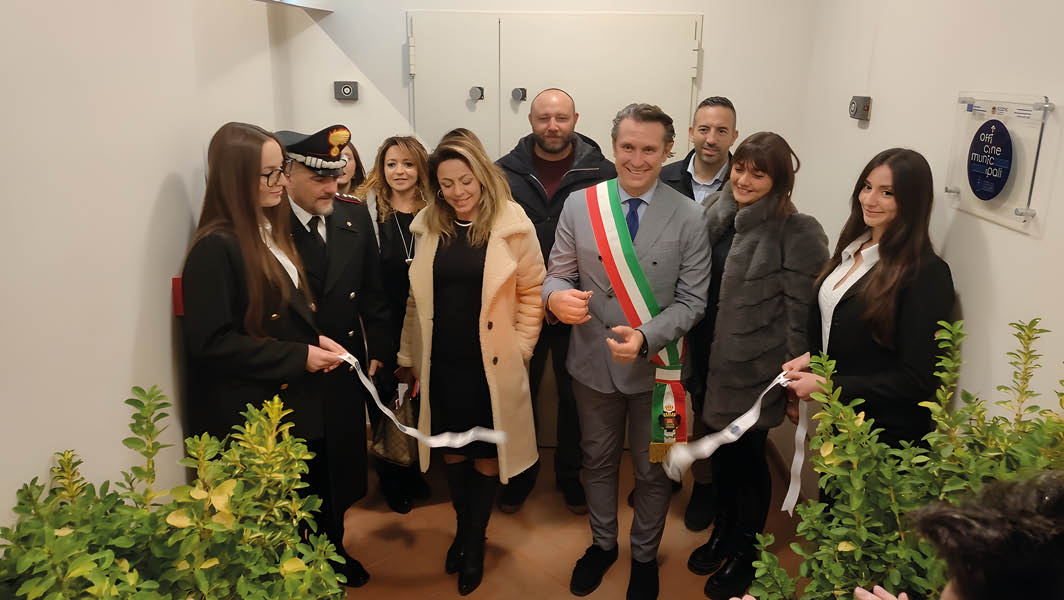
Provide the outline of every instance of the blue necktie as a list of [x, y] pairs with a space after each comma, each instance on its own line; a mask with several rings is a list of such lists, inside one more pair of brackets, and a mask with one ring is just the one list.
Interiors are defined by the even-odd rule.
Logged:
[[633, 197], [627, 200], [629, 206], [626, 218], [627, 226], [633, 243], [637, 234], [639, 226], [639, 220], [638, 209], [642, 203], [642, 199]]

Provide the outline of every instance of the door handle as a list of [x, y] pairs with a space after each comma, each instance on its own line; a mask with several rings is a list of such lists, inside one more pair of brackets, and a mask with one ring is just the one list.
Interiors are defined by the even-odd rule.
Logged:
[[469, 91], [469, 98], [474, 101], [484, 100], [484, 87], [480, 86], [472, 86]]
[[527, 89], [523, 87], [516, 87], [512, 90], [511, 95], [512, 99], [519, 102], [527, 100]]

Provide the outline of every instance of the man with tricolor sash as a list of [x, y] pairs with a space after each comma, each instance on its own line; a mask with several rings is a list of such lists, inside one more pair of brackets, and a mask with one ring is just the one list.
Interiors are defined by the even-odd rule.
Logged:
[[627, 597], [631, 600], [654, 599], [658, 593], [657, 553], [669, 506], [671, 483], [659, 464], [671, 444], [686, 441], [687, 417], [681, 373], [684, 356], [684, 334], [703, 316], [710, 272], [710, 249], [701, 207], [657, 179], [676, 137], [672, 119], [655, 105], [631, 104], [616, 114], [611, 133], [617, 178], [570, 194], [561, 213], [543, 290], [548, 319], [573, 325], [566, 367], [571, 375], [580, 423], [584, 480], [593, 542], [574, 568], [570, 589], [578, 597], [592, 593], [617, 557], [618, 476], [626, 423], [636, 481], [631, 539], [631, 570]]

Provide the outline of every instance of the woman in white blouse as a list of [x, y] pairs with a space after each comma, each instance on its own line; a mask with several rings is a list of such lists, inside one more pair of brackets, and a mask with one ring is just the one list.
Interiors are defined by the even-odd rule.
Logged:
[[274, 135], [256, 126], [242, 123], [228, 123], [215, 132], [208, 149], [207, 183], [201, 217], [183, 268], [181, 301], [178, 307], [187, 354], [189, 434], [208, 432], [220, 438], [229, 433], [233, 425], [242, 423], [246, 403], [257, 405], [279, 394], [288, 406], [307, 412], [322, 400], [308, 383], [307, 373], [332, 370], [340, 363], [341, 346], [317, 332], [301, 264], [290, 235], [290, 208], [281, 196], [291, 165]]
[[[954, 302], [954, 289], [949, 267], [933, 250], [928, 231], [933, 195], [932, 171], [923, 156], [913, 150], [893, 148], [879, 153], [867, 164], [857, 180], [850, 201], [851, 214], [842, 231], [835, 252], [816, 284], [818, 302], [811, 308], [808, 332], [811, 353], [827, 352], [836, 363], [835, 385], [842, 388], [842, 402], [865, 399], [860, 409], [882, 429], [880, 440], [896, 446], [902, 441], [916, 442], [933, 428], [929, 411], [917, 404], [933, 397], [937, 384], [935, 369], [937, 346], [934, 336], [940, 321], [949, 319]], [[788, 391], [793, 397], [787, 413], [795, 420], [797, 400], [808, 400], [818, 389], [819, 377], [809, 372], [810, 352], [805, 353], [782, 365], [792, 382]]]

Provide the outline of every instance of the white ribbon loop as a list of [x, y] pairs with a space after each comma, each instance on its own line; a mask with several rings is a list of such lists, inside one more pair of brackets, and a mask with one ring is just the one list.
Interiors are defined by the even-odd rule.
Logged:
[[364, 386], [370, 393], [376, 405], [396, 426], [398, 430], [404, 434], [415, 438], [433, 448], [439, 447], [460, 448], [474, 441], [481, 441], [498, 445], [506, 442], [506, 432], [477, 426], [465, 432], [448, 432], [430, 436], [424, 434], [414, 427], [409, 427], [400, 423], [393, 412], [382, 403], [373, 382], [363, 371], [357, 358], [349, 353], [345, 353], [338, 356], [352, 366]]
[[733, 421], [722, 430], [705, 436], [695, 441], [684, 444], [675, 444], [671, 447], [663, 467], [667, 475], [675, 481], [681, 481], [684, 473], [688, 470], [694, 461], [710, 457], [720, 446], [736, 441], [750, 428], [757, 422], [760, 417], [763, 397], [775, 386], [785, 387], [790, 384], [785, 372], [780, 372], [761, 393], [752, 407]]

